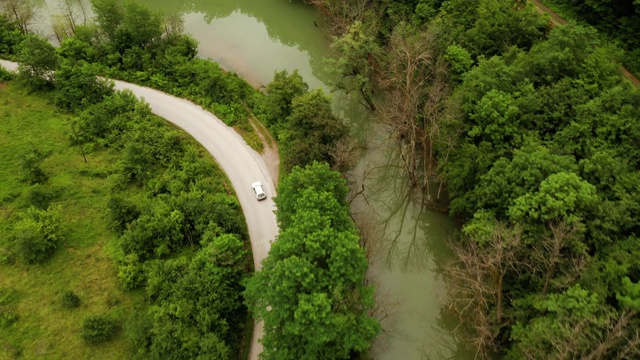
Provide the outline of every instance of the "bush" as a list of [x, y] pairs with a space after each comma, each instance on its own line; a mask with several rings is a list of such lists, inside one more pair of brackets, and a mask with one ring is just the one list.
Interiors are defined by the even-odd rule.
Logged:
[[81, 302], [80, 298], [72, 291], [65, 291], [62, 295], [61, 297], [63, 306], [66, 308], [70, 309], [72, 308], [76, 308], [80, 306]]
[[10, 72], [1, 66], [0, 67], [0, 81], [2, 81], [11, 80], [13, 76]]
[[46, 157], [45, 154], [34, 147], [22, 152], [19, 162], [20, 170], [21, 168], [20, 180], [30, 184], [44, 183], [47, 179], [47, 176], [40, 166], [42, 162]]
[[120, 283], [124, 290], [132, 290], [140, 287], [144, 284], [145, 280], [145, 276], [142, 265], [139, 260], [137, 255], [135, 253], [127, 255], [120, 261], [120, 265], [118, 268], [118, 272], [117, 276]]
[[99, 344], [110, 340], [114, 338], [118, 329], [117, 323], [103, 315], [96, 315], [85, 319], [81, 336], [84, 341], [89, 344]]
[[1, 248], [0, 246], [0, 264], [5, 265], [13, 265], [15, 262], [15, 254], [11, 249], [5, 248]]
[[33, 206], [37, 208], [42, 210], [48, 208], [52, 200], [54, 200], [57, 196], [57, 191], [53, 191], [44, 186], [39, 184], [35, 184], [27, 189], [25, 196], [27, 202], [29, 206]]
[[48, 259], [57, 247], [62, 238], [61, 231], [61, 222], [60, 207], [50, 207], [46, 210], [41, 210], [31, 206], [25, 213], [21, 215], [21, 219], [16, 225], [14, 239], [17, 252], [20, 257], [27, 263], [41, 263]]

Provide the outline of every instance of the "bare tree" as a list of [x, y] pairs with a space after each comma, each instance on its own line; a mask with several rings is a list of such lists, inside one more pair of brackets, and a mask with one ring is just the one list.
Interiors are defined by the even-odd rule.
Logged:
[[75, 35], [76, 27], [81, 24], [86, 26], [87, 20], [86, 6], [83, 0], [58, 0], [58, 7], [61, 13], [52, 15], [51, 22], [53, 31], [56, 39], [60, 42]]
[[471, 341], [477, 350], [476, 358], [487, 358], [490, 352], [497, 349], [496, 339], [499, 329], [507, 325], [503, 319], [504, 305], [504, 278], [509, 273], [519, 273], [529, 267], [526, 262], [521, 261], [519, 254], [525, 246], [522, 241], [520, 229], [506, 226], [497, 222], [487, 241], [481, 245], [474, 239], [468, 239], [463, 243], [453, 241], [450, 245], [454, 252], [454, 260], [446, 266], [445, 273], [449, 279], [447, 283], [448, 301], [447, 308], [459, 317], [465, 325], [470, 327], [472, 335]]
[[28, 34], [30, 30], [29, 29], [35, 20], [36, 16], [36, 7], [33, 0], [0, 0], [0, 10], [11, 20], [17, 24], [24, 35]]
[[547, 294], [552, 286], [554, 290], [559, 289], [563, 289], [571, 285], [581, 273], [586, 266], [588, 261], [588, 256], [585, 250], [579, 241], [579, 237], [582, 232], [578, 224], [569, 224], [565, 222], [548, 224], [552, 235], [544, 237], [532, 245], [532, 260], [537, 265], [535, 271], [539, 269], [543, 272], [544, 282], [542, 294]]
[[391, 139], [397, 142], [406, 173], [413, 186], [417, 187], [426, 192], [427, 202], [432, 200], [429, 179], [440, 179], [436, 170], [435, 149], [436, 139], [439, 134], [440, 125], [448, 115], [449, 109], [448, 99], [452, 89], [448, 81], [446, 65], [440, 59], [436, 47], [436, 31], [416, 31], [412, 28], [398, 27], [392, 35], [382, 58], [378, 79], [380, 86], [385, 92], [385, 101], [378, 109], [379, 117], [389, 127]]
[[330, 32], [337, 35], [345, 33], [352, 23], [357, 20], [363, 20], [365, 15], [365, 11], [371, 7], [370, 0], [305, 0], [305, 2], [314, 6], [317, 8], [329, 18], [330, 28]]
[[633, 318], [637, 318], [638, 314], [636, 311], [624, 310], [617, 317], [613, 317], [611, 321], [607, 323], [607, 326], [603, 333], [604, 334], [600, 340], [593, 343], [597, 344], [587, 356], [583, 357], [584, 360], [591, 360], [613, 358], [612, 350], [618, 349], [616, 356], [619, 359], [628, 359], [640, 357], [640, 331], [637, 326], [637, 322], [633, 322]]
[[167, 37], [174, 35], [181, 35], [184, 31], [184, 21], [182, 15], [179, 13], [171, 13], [165, 17], [164, 21], [165, 33]]

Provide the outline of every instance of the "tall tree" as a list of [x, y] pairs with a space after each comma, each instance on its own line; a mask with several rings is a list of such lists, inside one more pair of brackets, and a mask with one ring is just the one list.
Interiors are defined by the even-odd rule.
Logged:
[[286, 120], [286, 128], [281, 131], [282, 149], [285, 156], [283, 163], [285, 169], [289, 170], [296, 166], [304, 166], [315, 161], [325, 161], [332, 164], [330, 153], [335, 143], [348, 135], [348, 129], [343, 120], [333, 115], [330, 99], [320, 90], [316, 90], [292, 99], [291, 114]]
[[349, 28], [348, 32], [341, 36], [334, 39], [332, 46], [339, 54], [338, 58], [328, 60], [329, 66], [329, 70], [336, 74], [339, 79], [332, 84], [334, 88], [349, 92], [353, 91], [357, 92], [367, 108], [374, 111], [376, 107], [373, 100], [373, 87], [374, 63], [380, 52], [380, 47], [377, 43], [374, 35], [376, 29], [371, 27], [371, 23], [368, 27], [364, 22], [357, 20]]
[[[345, 188], [344, 180], [326, 185], [314, 178], [315, 172], [320, 171], [318, 178], [326, 178], [328, 169], [325, 165], [316, 164], [305, 169], [295, 168], [291, 176], [284, 179], [281, 186], [286, 190], [278, 195], [279, 201], [293, 206], [279, 208], [277, 215], [281, 220], [281, 232], [274, 243], [261, 271], [255, 274], [247, 284], [245, 294], [248, 305], [256, 317], [263, 320], [265, 328], [263, 358], [274, 359], [348, 359], [359, 353], [367, 351], [379, 328], [379, 324], [369, 313], [373, 306], [373, 291], [363, 283], [367, 262], [359, 243], [355, 228], [349, 218], [348, 211], [343, 199], [335, 198], [334, 187]], [[318, 186], [294, 186], [302, 181], [308, 184], [319, 183]]]

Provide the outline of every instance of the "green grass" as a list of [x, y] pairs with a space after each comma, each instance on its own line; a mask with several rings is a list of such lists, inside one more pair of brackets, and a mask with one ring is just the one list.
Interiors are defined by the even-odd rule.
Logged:
[[[62, 206], [65, 239], [50, 260], [41, 265], [26, 265], [18, 259], [0, 264], [0, 359], [22, 358], [27, 359], [122, 359], [128, 357], [128, 349], [122, 332], [111, 342], [96, 346], [85, 345], [80, 336], [84, 319], [91, 315], [106, 314], [123, 324], [134, 304], [140, 302], [141, 296], [123, 292], [117, 284], [115, 263], [106, 250], [115, 237], [107, 228], [107, 205], [110, 183], [108, 176], [117, 161], [107, 152], [89, 152], [89, 162], [85, 163], [79, 148], [72, 146], [69, 140], [71, 117], [59, 114], [46, 100], [34, 95], [27, 95], [13, 84], [0, 84], [0, 160], [3, 165], [0, 169], [0, 260], [11, 256], [12, 249], [11, 238], [17, 215], [29, 206], [26, 194], [30, 186], [20, 181], [19, 157], [23, 150], [34, 147], [48, 155], [41, 166], [49, 178], [42, 186], [56, 195], [51, 203]], [[81, 299], [81, 307], [74, 309], [63, 308], [61, 296], [67, 290], [75, 292]]]

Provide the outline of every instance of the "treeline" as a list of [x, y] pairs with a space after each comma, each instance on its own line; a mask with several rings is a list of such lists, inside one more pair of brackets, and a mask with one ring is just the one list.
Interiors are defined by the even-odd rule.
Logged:
[[365, 285], [365, 275], [368, 264], [364, 252], [359, 243], [358, 233], [349, 214], [349, 207], [346, 201], [348, 190], [344, 179], [326, 164], [316, 162], [303, 168], [295, 167], [279, 186], [279, 195], [275, 199], [277, 206], [277, 216], [280, 232], [263, 264], [263, 270], [256, 273], [247, 283], [245, 294], [250, 310], [264, 323], [263, 358], [272, 359], [353, 359], [366, 354], [379, 330], [379, 323], [371, 314], [374, 307], [373, 288]]
[[[193, 101], [212, 111], [230, 126], [238, 126], [247, 131], [251, 129], [247, 121], [246, 104], [252, 100], [253, 89], [234, 73], [224, 71], [215, 63], [197, 58], [197, 42], [191, 37], [182, 33], [183, 25], [181, 19], [167, 18], [131, 1], [105, 0], [92, 0], [94, 21], [74, 22], [74, 18], [79, 16], [73, 1], [69, 1], [63, 17], [71, 20], [57, 24], [63, 28], [57, 32], [59, 42], [58, 55], [73, 64], [89, 63], [95, 73], [155, 88]], [[14, 18], [7, 13], [0, 21], [0, 28], [12, 26], [14, 31], [4, 31], [1, 40], [6, 44], [4, 54], [15, 54], [19, 38], [28, 34], [21, 31]], [[23, 11], [19, 17], [28, 16], [30, 7], [17, 7], [16, 11]]]
[[[82, 59], [57, 55], [70, 51], [75, 40], [68, 40], [57, 50], [45, 40], [32, 35], [23, 36], [13, 51], [20, 64], [17, 81], [30, 90], [46, 95], [61, 110], [75, 115], [71, 143], [81, 148], [89, 158], [96, 152], [109, 152], [119, 159], [109, 176], [111, 185], [108, 218], [117, 237], [115, 259], [118, 264], [118, 279], [125, 290], [143, 288], [145, 293], [145, 305], [130, 318], [121, 319], [126, 335], [132, 346], [132, 356], [142, 358], [202, 358], [233, 359], [241, 352], [245, 326], [249, 325], [247, 309], [243, 304], [241, 281], [252, 268], [248, 250], [246, 225], [238, 202], [229, 192], [223, 174], [183, 135], [152, 115], [148, 106], [140, 102], [130, 92], [114, 92], [112, 84], [96, 77], [96, 69]], [[46, 210], [29, 210], [23, 220], [16, 225], [21, 237], [16, 240], [17, 248], [29, 250], [23, 256], [26, 262], [40, 262], [55, 251], [58, 208]], [[92, 343], [109, 340], [118, 327], [112, 321], [99, 316], [86, 321], [87, 342]], [[26, 181], [40, 182], [42, 178], [38, 165], [39, 157], [35, 153], [26, 164]], [[9, 25], [0, 36], [17, 34]], [[81, 47], [78, 53], [84, 53], [87, 47]]]
[[467, 329], [469, 343], [481, 358], [499, 356], [512, 359], [575, 358], [634, 358], [640, 356], [638, 289], [640, 244], [638, 240], [640, 166], [640, 93], [619, 73], [619, 49], [599, 41], [595, 30], [569, 25], [553, 28], [529, 5], [520, 1], [483, 0], [471, 3], [457, 0], [365, 1], [318, 0], [312, 2], [333, 19], [334, 45], [341, 55], [330, 64], [345, 80], [335, 86], [353, 92], [387, 125], [392, 138], [397, 140], [409, 181], [425, 190], [425, 199], [433, 201], [428, 182], [443, 181], [451, 197], [450, 212], [465, 220], [461, 235], [450, 243], [456, 256], [447, 268], [449, 299], [446, 310], [457, 314]]

